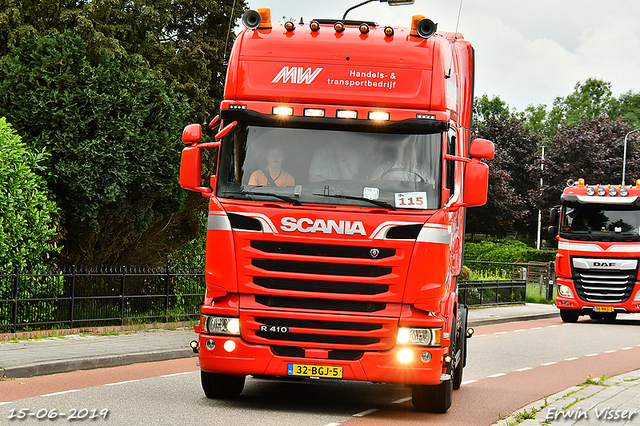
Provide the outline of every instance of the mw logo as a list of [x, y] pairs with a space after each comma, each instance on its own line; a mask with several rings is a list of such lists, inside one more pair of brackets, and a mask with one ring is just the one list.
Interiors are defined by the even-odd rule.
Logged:
[[303, 67], [294, 67], [284, 66], [272, 81], [272, 83], [279, 83], [281, 79], [283, 83], [304, 84], [311, 84], [313, 81], [324, 68], [317, 68], [311, 72], [311, 68], [307, 68], [303, 71]]

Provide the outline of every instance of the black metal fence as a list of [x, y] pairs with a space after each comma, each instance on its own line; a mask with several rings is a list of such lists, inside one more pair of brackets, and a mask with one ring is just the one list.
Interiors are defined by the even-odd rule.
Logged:
[[494, 281], [460, 281], [458, 284], [458, 300], [468, 306], [513, 304], [524, 303], [526, 300], [526, 295], [527, 285], [526, 280], [518, 279], [514, 280]]
[[54, 271], [38, 271], [16, 268], [10, 271], [0, 271], [0, 332], [12, 332], [42, 328], [67, 328], [130, 324], [161, 321], [180, 321], [198, 317], [204, 294], [204, 273], [200, 271], [184, 270], [174, 270], [170, 268], [146, 269], [121, 268], [117, 269], [77, 268], [73, 266], [67, 269]]

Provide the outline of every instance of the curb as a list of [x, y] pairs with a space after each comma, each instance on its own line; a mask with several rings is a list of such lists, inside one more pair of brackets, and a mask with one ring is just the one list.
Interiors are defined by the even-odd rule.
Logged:
[[469, 319], [468, 324], [472, 326], [479, 326], [505, 323], [512, 322], [525, 321], [542, 319], [557, 318], [559, 317], [559, 313], [548, 313], [544, 314], [532, 315], [527, 315], [512, 317], [499, 318], [483, 319], [473, 320]]
[[139, 353], [123, 354], [55, 361], [44, 363], [25, 365], [16, 367], [2, 368], [3, 378], [24, 378], [33, 376], [46, 375], [69, 372], [79, 370], [85, 370], [134, 364], [138, 363], [160, 361], [183, 358], [194, 357], [198, 356], [189, 348], [180, 348], [182, 349]]

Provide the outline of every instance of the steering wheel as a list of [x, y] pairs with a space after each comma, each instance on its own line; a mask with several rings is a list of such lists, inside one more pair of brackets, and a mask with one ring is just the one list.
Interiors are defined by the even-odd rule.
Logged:
[[393, 172], [405, 172], [414, 175], [419, 179], [418, 182], [421, 183], [426, 183], [426, 179], [424, 179], [424, 177], [418, 173], [412, 170], [404, 168], [392, 168], [387, 170], [380, 175], [379, 180], [383, 180], [384, 176], [385, 176]]

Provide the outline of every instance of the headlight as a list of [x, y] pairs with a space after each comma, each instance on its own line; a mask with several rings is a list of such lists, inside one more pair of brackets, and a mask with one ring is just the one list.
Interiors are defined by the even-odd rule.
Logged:
[[219, 317], [204, 315], [202, 315], [201, 322], [201, 328], [204, 333], [215, 334], [236, 335], [240, 335], [240, 322], [238, 318], [226, 317]]
[[401, 344], [410, 344], [424, 346], [438, 346], [441, 344], [442, 334], [442, 328], [400, 328], [398, 331], [397, 342]]
[[571, 289], [568, 286], [560, 284], [558, 286], [558, 294], [562, 296], [563, 297], [569, 298], [573, 298], [574, 296]]

